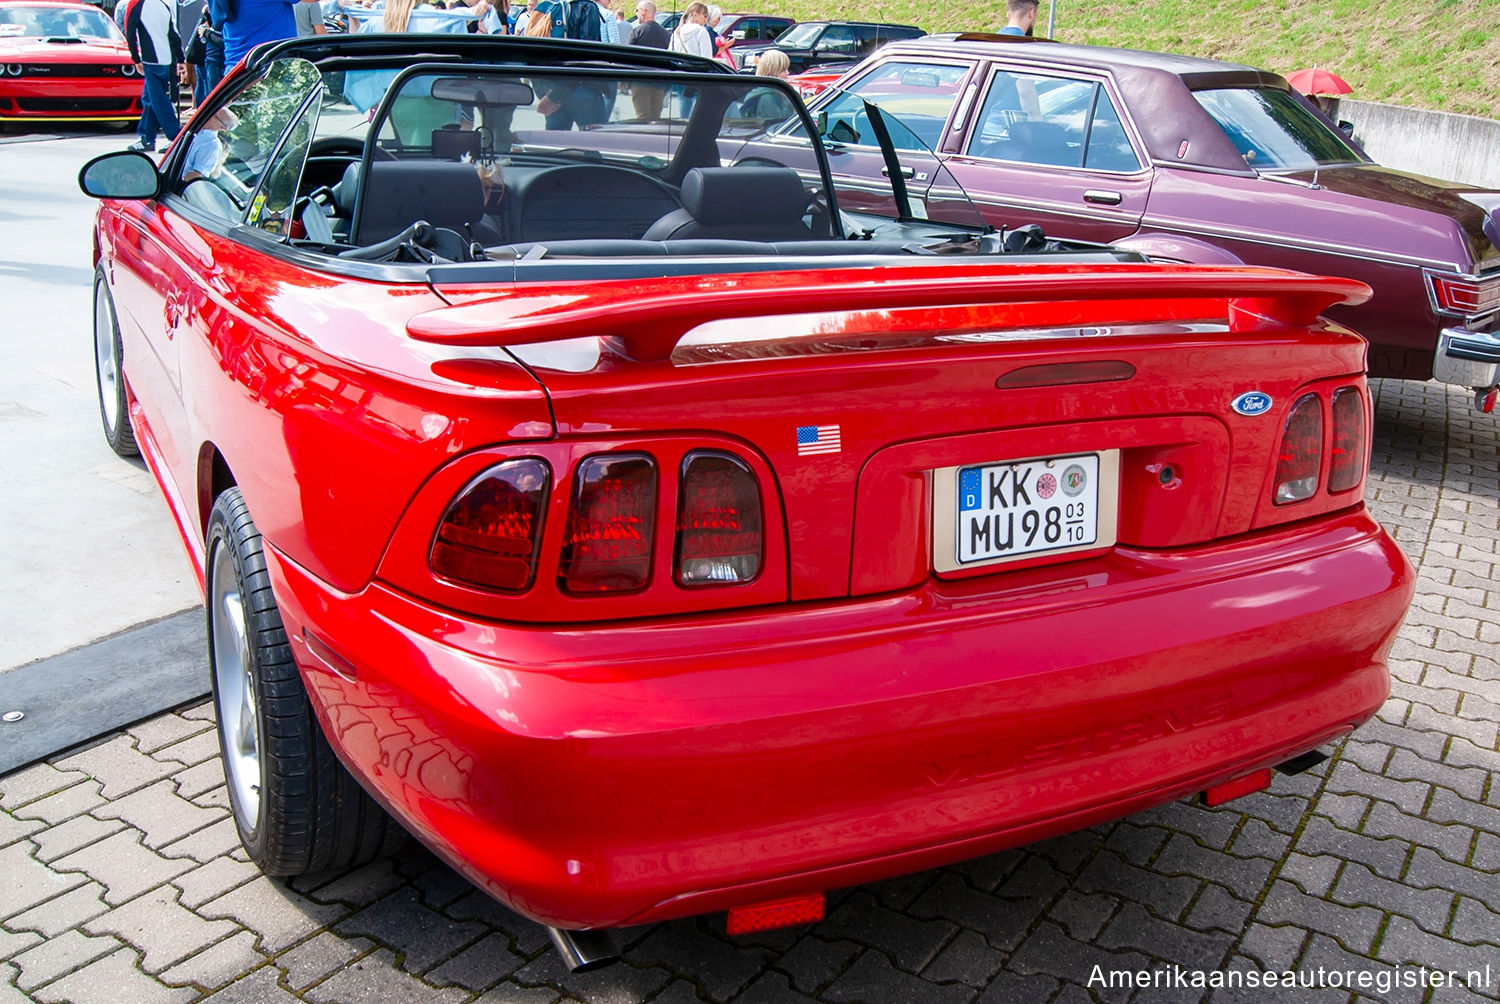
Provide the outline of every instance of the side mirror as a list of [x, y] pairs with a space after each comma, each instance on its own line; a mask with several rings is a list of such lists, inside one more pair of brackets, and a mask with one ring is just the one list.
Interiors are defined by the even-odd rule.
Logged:
[[152, 199], [160, 195], [161, 179], [155, 162], [143, 153], [131, 151], [117, 151], [94, 158], [81, 167], [78, 178], [80, 188], [86, 194], [95, 198], [134, 199]]
[[1349, 138], [1353, 139], [1354, 129], [1354, 125], [1351, 121], [1345, 120], [1339, 120], [1338, 125], [1339, 131]]

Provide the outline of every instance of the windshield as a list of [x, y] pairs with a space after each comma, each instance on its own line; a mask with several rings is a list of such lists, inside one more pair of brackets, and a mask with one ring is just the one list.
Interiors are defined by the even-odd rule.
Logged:
[[788, 29], [776, 39], [777, 46], [787, 48], [811, 48], [818, 38], [825, 24], [816, 22], [802, 22]]
[[530, 67], [463, 68], [433, 64], [406, 70], [350, 70], [330, 85], [333, 98], [313, 151], [320, 156], [368, 116], [373, 139], [350, 228], [356, 244], [385, 239], [417, 218], [404, 204], [427, 192], [442, 192], [444, 207], [420, 206], [430, 223], [448, 206], [469, 225], [467, 235], [486, 245], [581, 239], [638, 239], [676, 229], [661, 221], [679, 211], [691, 216], [686, 233], [750, 240], [836, 237], [842, 235], [828, 200], [826, 170], [818, 145], [803, 137], [774, 146], [761, 142], [769, 125], [805, 114], [789, 86], [765, 77]]
[[1289, 92], [1267, 88], [1229, 88], [1192, 92], [1195, 98], [1223, 129], [1250, 167], [1260, 170], [1309, 170], [1322, 166], [1361, 162], [1360, 158], [1344, 137], [1317, 118]]
[[0, 6], [0, 37], [13, 36], [30, 37], [123, 40], [117, 28], [109, 18], [97, 9], [79, 9], [48, 7], [26, 7]]

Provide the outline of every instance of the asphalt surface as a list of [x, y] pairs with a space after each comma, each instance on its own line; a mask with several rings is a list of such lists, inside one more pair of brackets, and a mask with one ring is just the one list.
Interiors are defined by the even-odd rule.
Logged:
[[0, 701], [3, 705], [5, 672], [198, 605], [197, 587], [165, 506], [143, 463], [121, 461], [103, 441], [98, 410], [93, 356], [91, 226], [95, 203], [79, 191], [75, 177], [87, 158], [130, 144], [135, 134], [110, 130], [66, 137], [21, 133], [10, 125], [0, 138], [0, 359], [0, 451], [6, 473], [0, 508]]
[[[622, 931], [623, 964], [585, 976], [566, 975], [537, 926], [502, 909], [416, 845], [352, 873], [278, 882], [260, 876], [237, 846], [208, 705], [197, 701], [0, 777], [0, 1001], [253, 1001], [758, 1002], [1339, 1001], [1492, 1001], [1500, 999], [1500, 762], [1496, 720], [1500, 717], [1500, 592], [1495, 581], [1500, 541], [1500, 422], [1471, 412], [1468, 395], [1432, 384], [1379, 383], [1370, 505], [1419, 569], [1418, 595], [1393, 654], [1393, 696], [1322, 766], [1216, 810], [1178, 802], [1124, 820], [983, 859], [831, 894], [824, 923], [735, 940], [724, 936], [722, 915]], [[57, 451], [87, 456], [99, 437], [92, 395], [90, 340], [74, 332], [47, 365], [71, 373], [45, 423]], [[34, 266], [52, 278], [48, 316], [87, 316], [87, 231], [74, 259]], [[161, 574], [179, 583], [187, 568], [159, 502], [139, 531], [118, 545], [167, 555]], [[38, 495], [62, 494], [47, 479], [134, 477], [109, 451], [93, 460], [35, 467]], [[93, 566], [48, 565], [39, 550], [33, 558], [59, 596], [98, 597]], [[0, 205], [14, 213], [13, 146], [0, 153]], [[116, 657], [102, 644], [70, 653], [107, 672]], [[75, 609], [74, 638], [96, 637], [88, 606]], [[1, 548], [42, 529], [12, 529], [8, 510]], [[53, 165], [101, 144], [70, 140]], [[161, 612], [181, 594], [166, 590], [140, 609]], [[150, 593], [162, 585], [140, 572], [127, 592]], [[27, 601], [4, 564], [7, 600]], [[115, 558], [108, 538], [93, 545], [97, 563]], [[22, 261], [0, 269], [38, 283]], [[1265, 987], [1266, 973], [1300, 985]]]

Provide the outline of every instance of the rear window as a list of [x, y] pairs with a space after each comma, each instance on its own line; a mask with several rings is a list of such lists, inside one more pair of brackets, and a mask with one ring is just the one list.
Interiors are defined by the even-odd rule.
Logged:
[[1261, 170], [1308, 170], [1321, 166], [1359, 162], [1359, 157], [1343, 136], [1326, 125], [1288, 92], [1269, 88], [1227, 88], [1192, 92], [1194, 97], [1225, 132], [1250, 167]]

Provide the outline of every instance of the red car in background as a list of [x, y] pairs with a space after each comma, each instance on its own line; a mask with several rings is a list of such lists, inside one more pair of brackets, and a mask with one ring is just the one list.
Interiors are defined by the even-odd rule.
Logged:
[[1386, 658], [1412, 593], [1412, 569], [1363, 504], [1372, 417], [1362, 340], [1318, 315], [1369, 295], [1362, 283], [1268, 269], [1150, 264], [1137, 255], [920, 218], [911, 209], [896, 148], [885, 142], [895, 218], [847, 209], [807, 111], [800, 137], [771, 137], [736, 114], [756, 88], [792, 89], [668, 51], [546, 39], [431, 35], [421, 46], [382, 35], [294, 40], [258, 48], [230, 74], [162, 161], [118, 151], [83, 167], [81, 187], [102, 200], [94, 233], [95, 342], [101, 417], [112, 448], [146, 457], [205, 590], [207, 650], [233, 817], [250, 859], [272, 875], [340, 868], [379, 853], [391, 815], [497, 900], [545, 924], [574, 966], [595, 961], [577, 932], [729, 909], [731, 932], [817, 919], [826, 890], [973, 857], [1202, 792], [1215, 801], [1266, 787], [1273, 769], [1300, 770], [1380, 708], [1388, 693]]
[[0, 0], [0, 122], [65, 120], [134, 122], [140, 118], [142, 82], [122, 35], [111, 19], [96, 6], [64, 0]]

